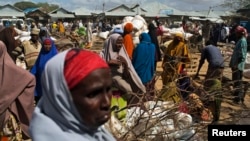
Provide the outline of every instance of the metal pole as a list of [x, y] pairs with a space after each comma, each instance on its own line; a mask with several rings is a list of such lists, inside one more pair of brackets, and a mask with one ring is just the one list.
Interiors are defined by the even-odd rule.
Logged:
[[104, 4], [103, 2], [103, 14], [104, 12], [105, 2]]

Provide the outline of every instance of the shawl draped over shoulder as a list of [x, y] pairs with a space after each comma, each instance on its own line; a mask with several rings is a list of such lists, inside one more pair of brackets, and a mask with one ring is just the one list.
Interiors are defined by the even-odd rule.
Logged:
[[72, 140], [81, 141], [113, 141], [115, 140], [111, 134], [101, 126], [96, 131], [91, 130], [86, 126], [84, 125], [82, 120], [74, 104], [68, 87], [64, 75], [64, 70], [65, 56], [69, 50], [65, 50], [65, 51], [58, 54], [47, 62], [45, 66], [44, 72], [41, 79], [43, 95], [37, 106], [33, 115], [30, 127], [30, 132], [33, 140], [38, 141], [56, 140], [61, 141], [68, 141]]
[[134, 88], [135, 87], [142, 92], [145, 93], [146, 91], [145, 87], [142, 82], [140, 78], [135, 70], [124, 46], [122, 47], [118, 53], [113, 51], [113, 46], [115, 46], [116, 41], [121, 35], [116, 33], [109, 35], [109, 39], [106, 40], [104, 44], [104, 48], [100, 55], [106, 62], [110, 61], [111, 59], [113, 60], [117, 60], [118, 55], [124, 57], [128, 65], [128, 70], [133, 82], [135, 84]]
[[140, 42], [135, 49], [133, 54], [133, 58], [132, 63], [137, 73], [141, 79], [143, 83], [144, 84], [145, 84], [151, 81], [154, 75], [155, 71], [155, 46], [151, 41], [150, 37], [148, 33], [142, 33], [141, 36], [141, 40]]
[[34, 109], [34, 96], [35, 84], [36, 82], [34, 76], [27, 71], [22, 68], [17, 66], [13, 61], [7, 52], [5, 44], [1, 41], [0, 42], [0, 98], [0, 129], [1, 131], [4, 125], [4, 124], [9, 117], [11, 111], [11, 113], [18, 119], [16, 120], [21, 122], [20, 123], [21, 129], [25, 138], [29, 138], [28, 128]]

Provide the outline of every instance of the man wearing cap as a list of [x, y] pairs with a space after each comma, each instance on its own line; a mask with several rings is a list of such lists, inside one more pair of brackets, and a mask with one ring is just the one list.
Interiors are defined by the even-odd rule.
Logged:
[[24, 58], [27, 68], [27, 70], [30, 70], [34, 64], [35, 63], [40, 51], [42, 46], [38, 39], [39, 39], [39, 35], [40, 29], [36, 28], [33, 28], [31, 31], [31, 39], [23, 42], [21, 48], [22, 46], [23, 55], [24, 53]]
[[235, 30], [236, 35], [237, 39], [237, 42], [232, 54], [229, 66], [231, 68], [232, 72], [232, 80], [234, 84], [233, 85], [234, 89], [234, 93], [232, 94], [236, 97], [233, 100], [234, 103], [243, 103], [245, 95], [243, 89], [243, 81], [242, 83], [243, 75], [243, 70], [244, 68], [247, 51], [247, 43], [245, 35], [246, 35], [246, 31], [244, 27], [240, 26], [237, 26]]

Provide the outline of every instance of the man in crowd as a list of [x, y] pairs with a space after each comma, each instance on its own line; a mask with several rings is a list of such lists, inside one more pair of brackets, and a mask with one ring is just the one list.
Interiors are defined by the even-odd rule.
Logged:
[[247, 52], [247, 43], [245, 35], [246, 34], [246, 30], [245, 28], [241, 26], [237, 26], [235, 30], [236, 35], [237, 39], [237, 42], [232, 54], [230, 62], [229, 67], [231, 67], [232, 73], [232, 80], [234, 84], [233, 85], [234, 89], [234, 93], [232, 94], [236, 97], [233, 100], [233, 102], [238, 104], [244, 102], [244, 99], [245, 95], [243, 89], [243, 81], [242, 83], [243, 75], [243, 70], [245, 65], [245, 61]]
[[204, 90], [211, 94], [209, 99], [208, 100], [208, 107], [211, 111], [213, 115], [213, 120], [214, 122], [219, 120], [220, 115], [221, 103], [222, 94], [221, 91], [222, 85], [221, 85], [223, 73], [224, 65], [224, 59], [219, 48], [215, 46], [213, 41], [212, 40], [208, 40], [205, 45], [207, 46], [203, 49], [201, 56], [197, 72], [195, 76], [195, 78], [197, 78], [199, 74], [199, 72], [205, 61], [206, 59], [208, 63], [208, 68], [206, 73], [204, 86]]
[[39, 41], [39, 35], [40, 29], [36, 28], [32, 28], [30, 36], [31, 36], [31, 38], [30, 40], [26, 40], [22, 42], [21, 46], [16, 48], [15, 51], [19, 53], [20, 55], [23, 54], [24, 54], [24, 58], [26, 65], [26, 69], [29, 70], [32, 68], [36, 61], [42, 46], [40, 42]]
[[194, 76], [197, 78], [199, 74], [199, 72], [205, 61], [206, 59], [208, 63], [208, 68], [207, 70], [205, 79], [217, 79], [221, 80], [222, 78], [224, 66], [224, 59], [219, 48], [215, 46], [212, 40], [208, 40], [205, 45], [207, 46], [202, 50], [201, 56], [199, 64], [196, 75]]

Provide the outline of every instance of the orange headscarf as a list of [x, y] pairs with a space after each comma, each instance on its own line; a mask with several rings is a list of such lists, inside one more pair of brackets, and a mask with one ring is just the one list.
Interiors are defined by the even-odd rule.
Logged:
[[133, 24], [131, 23], [126, 23], [124, 27], [124, 46], [130, 59], [132, 59], [132, 56], [134, 48], [133, 38], [131, 34], [133, 30]]

